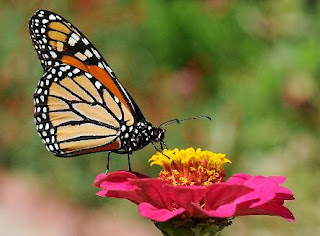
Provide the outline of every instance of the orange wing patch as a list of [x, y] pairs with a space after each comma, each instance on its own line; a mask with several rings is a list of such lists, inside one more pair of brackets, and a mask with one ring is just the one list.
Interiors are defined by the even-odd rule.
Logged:
[[62, 57], [62, 62], [65, 64], [71, 65], [80, 69], [86, 72], [88, 72], [88, 70], [85, 64], [79, 60], [73, 57], [65, 55], [65, 56]]
[[64, 34], [56, 31], [49, 31], [48, 34], [48, 36], [52, 39], [56, 41], [66, 42], [67, 38], [67, 35]]
[[108, 106], [110, 109], [111, 110], [112, 110], [114, 114], [117, 118], [122, 119], [122, 114], [119, 106], [118, 105], [111, 96], [109, 92], [106, 92], [108, 91], [104, 89], [103, 92], [103, 98], [105, 102]]
[[49, 22], [48, 27], [51, 29], [57, 31], [59, 31], [67, 35], [71, 33], [71, 32], [70, 28], [66, 25], [59, 22], [54, 21], [50, 23]]
[[84, 154], [96, 152], [107, 151], [112, 150], [116, 150], [121, 148], [121, 143], [119, 138], [116, 139], [116, 140], [109, 144], [105, 145], [101, 147], [92, 148], [87, 150], [83, 150], [78, 153], [79, 154]]
[[49, 113], [50, 119], [51, 122], [53, 126], [58, 126], [64, 123], [66, 123], [72, 121], [83, 121], [83, 119], [79, 116], [73, 112], [69, 111], [62, 111], [60, 112], [53, 112]]
[[77, 111], [82, 114], [86, 117], [99, 122], [110, 125], [114, 127], [120, 127], [119, 123], [114, 117], [110, 115], [110, 113], [101, 106], [99, 105], [92, 105], [84, 103], [75, 103], [77, 104], [73, 104], [73, 108]]
[[77, 141], [67, 142], [60, 143], [60, 147], [65, 153], [80, 152], [86, 149], [92, 149], [92, 147], [96, 147], [103, 146], [107, 145], [115, 139], [114, 137], [106, 137], [108, 138], [94, 139], [90, 139]]
[[93, 136], [91, 135], [98, 136], [114, 136], [115, 138], [116, 133], [117, 132], [113, 129], [88, 123], [85, 123], [75, 126], [70, 125], [66, 126], [61, 126], [57, 128], [57, 139], [59, 142], [83, 136]]
[[51, 111], [64, 110], [69, 109], [69, 105], [67, 103], [60, 99], [56, 97], [50, 96], [49, 95], [47, 105], [49, 109], [49, 111]]
[[74, 80], [68, 77], [65, 78], [59, 83], [68, 89], [72, 91], [80, 97], [81, 97], [82, 100], [93, 103], [95, 101], [81, 88], [80, 88], [78, 84], [74, 82]]
[[93, 85], [88, 79], [86, 76], [82, 75], [74, 78], [74, 82], [75, 81], [81, 86], [86, 89], [86, 90], [94, 99], [100, 103], [102, 103], [102, 99], [97, 90]]
[[56, 97], [61, 97], [68, 100], [73, 101], [80, 101], [80, 99], [79, 98], [75, 96], [67, 90], [60, 85], [56, 83], [53, 83], [50, 88], [49, 93], [51, 95], [58, 96]]
[[107, 88], [120, 100], [120, 102], [126, 106], [128, 110], [132, 110], [131, 109], [129, 105], [126, 101], [122, 93], [117, 86], [113, 80], [107, 72], [103, 69], [97, 66], [88, 66], [88, 71], [96, 78]]
[[89, 73], [97, 79], [107, 88], [120, 100], [122, 104], [124, 104], [129, 111], [131, 111], [131, 109], [129, 105], [126, 101], [122, 93], [117, 86], [113, 80], [110, 76], [106, 71], [106, 70], [94, 65], [86, 65], [79, 60], [78, 60], [73, 57], [67, 56], [63, 56], [62, 61], [64, 64], [68, 64], [79, 68]]

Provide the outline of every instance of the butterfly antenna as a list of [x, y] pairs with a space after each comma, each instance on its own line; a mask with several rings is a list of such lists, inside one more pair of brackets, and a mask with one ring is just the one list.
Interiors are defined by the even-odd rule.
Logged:
[[205, 118], [211, 121], [212, 119], [211, 117], [207, 116], [197, 116], [195, 117], [188, 118], [182, 119], [174, 119], [166, 121], [161, 124], [160, 124], [159, 128], [162, 128], [170, 124], [171, 124], [175, 123], [180, 124], [180, 122], [186, 121], [188, 120], [192, 120], [196, 119]]

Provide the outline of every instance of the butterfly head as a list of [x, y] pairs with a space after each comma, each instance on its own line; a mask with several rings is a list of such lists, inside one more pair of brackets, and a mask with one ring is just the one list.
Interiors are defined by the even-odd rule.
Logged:
[[153, 135], [153, 137], [152, 137], [154, 141], [159, 142], [163, 141], [165, 137], [165, 129], [158, 127], [160, 128], [154, 128]]

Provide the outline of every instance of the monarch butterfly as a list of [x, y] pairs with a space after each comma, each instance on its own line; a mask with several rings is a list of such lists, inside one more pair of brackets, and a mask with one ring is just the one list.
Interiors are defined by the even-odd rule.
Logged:
[[165, 146], [164, 141], [165, 131], [164, 126], [174, 122], [178, 123], [183, 120], [175, 119], [162, 123], [159, 127], [155, 127], [146, 120], [136, 103], [119, 81], [111, 68], [98, 51], [78, 29], [58, 14], [45, 10], [39, 10], [30, 18], [29, 27], [31, 38], [44, 72], [39, 82], [34, 95], [35, 110], [34, 115], [37, 130], [48, 151], [59, 157], [70, 157], [97, 152], [108, 151], [107, 171], [109, 167], [110, 152], [128, 155], [128, 163], [130, 172], [131, 170], [129, 155], [134, 151], [142, 148], [150, 143], [158, 150], [153, 142], [160, 142], [161, 147]]

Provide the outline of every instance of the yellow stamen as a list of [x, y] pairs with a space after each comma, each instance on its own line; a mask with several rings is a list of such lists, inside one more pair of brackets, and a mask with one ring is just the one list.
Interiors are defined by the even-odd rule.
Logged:
[[227, 163], [231, 163], [231, 161], [225, 157], [225, 154], [217, 153], [219, 154], [208, 151], [203, 151], [199, 148], [195, 150], [194, 148], [189, 148], [185, 150], [174, 149], [172, 150], [164, 150], [163, 152], [165, 155], [159, 152], [152, 156], [149, 160], [151, 166], [158, 165], [164, 169], [159, 173], [159, 178], [169, 182], [174, 185], [200, 185], [207, 186], [213, 183], [223, 182], [225, 174], [223, 167], [222, 169], [223, 164]]

